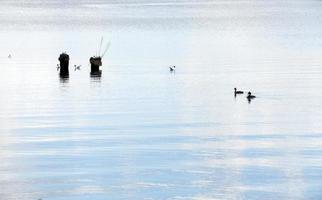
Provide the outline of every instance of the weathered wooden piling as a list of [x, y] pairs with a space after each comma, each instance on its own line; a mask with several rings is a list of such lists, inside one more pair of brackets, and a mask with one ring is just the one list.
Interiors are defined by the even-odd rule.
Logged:
[[68, 77], [69, 75], [69, 55], [65, 53], [64, 53], [60, 54], [60, 55], [58, 59], [60, 63], [60, 76], [63, 77]]
[[99, 55], [99, 57], [91, 57], [89, 61], [90, 61], [91, 66], [91, 70], [90, 75], [93, 76], [101, 76], [102, 71], [98, 68], [101, 66], [102, 66], [102, 59]]

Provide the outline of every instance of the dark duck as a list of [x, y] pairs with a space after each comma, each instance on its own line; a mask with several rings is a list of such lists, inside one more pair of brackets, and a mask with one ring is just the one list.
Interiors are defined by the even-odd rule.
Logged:
[[245, 92], [241, 91], [238, 91], [237, 88], [234, 88], [234, 93], [235, 95], [239, 94], [243, 94]]
[[248, 100], [256, 98], [256, 96], [252, 95], [251, 92], [248, 92], [247, 99], [250, 99]]

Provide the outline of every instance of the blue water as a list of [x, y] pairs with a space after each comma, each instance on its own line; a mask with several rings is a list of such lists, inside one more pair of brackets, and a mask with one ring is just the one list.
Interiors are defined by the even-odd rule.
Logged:
[[[256, 0], [234, 1], [175, 1], [169, 0], [143, 1], [66, 1], [17, 1], [7, 0], [1, 2], [0, 13], [0, 171], [0, 199], [7, 200], [48, 200], [104, 200], [108, 199], [185, 200], [208, 200], [219, 199], [235, 200], [309, 199], [316, 200], [322, 198], [322, 92], [322, 54], [321, 1], [309, 0], [264, 1]], [[89, 58], [96, 54], [102, 35], [105, 43], [111, 42], [111, 46], [103, 60], [102, 78], [89, 78]], [[70, 77], [66, 80], [60, 79], [56, 70], [57, 58], [65, 50], [70, 56]], [[245, 95], [233, 96], [233, 87], [252, 93], [258, 97], [249, 103]], [[170, 73], [168, 66], [177, 65], [176, 73]], [[80, 71], [74, 71], [73, 64], [82, 66]]]

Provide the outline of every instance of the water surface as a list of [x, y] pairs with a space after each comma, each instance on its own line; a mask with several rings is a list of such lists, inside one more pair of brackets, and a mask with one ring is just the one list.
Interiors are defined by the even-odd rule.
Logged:
[[[322, 83], [322, 54], [321, 1], [309, 0], [263, 1], [259, 0], [231, 1], [175, 1], [169, 0], [143, 1], [58, 1], [17, 1], [7, 0], [0, 3], [0, 62], [1, 66], [0, 83], [0, 199], [12, 200], [21, 199], [75, 200], [126, 199], [185, 199], [189, 200], [232, 199], [321, 199], [322, 173], [322, 113]], [[103, 76], [99, 78], [89, 78], [89, 57], [96, 54], [102, 36], [113, 45], [103, 60]], [[56, 70], [57, 58], [62, 51], [69, 53], [71, 58], [70, 78], [65, 80], [60, 79]], [[249, 103], [243, 94], [234, 99], [233, 92], [234, 86], [246, 91], [251, 90], [258, 97]], [[169, 73], [168, 66], [177, 65], [176, 73]], [[80, 71], [73, 71], [74, 64], [83, 66]]]

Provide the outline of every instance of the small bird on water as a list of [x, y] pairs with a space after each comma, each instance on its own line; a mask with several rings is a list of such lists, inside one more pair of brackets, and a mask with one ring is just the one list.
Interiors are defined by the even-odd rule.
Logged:
[[241, 91], [238, 91], [237, 88], [234, 88], [234, 92], [235, 96], [237, 94], [243, 94], [245, 92]]
[[175, 66], [171, 66], [173, 67], [169, 67], [170, 71], [171, 72], [175, 71]]
[[78, 66], [74, 65], [74, 71], [79, 70], [80, 70], [81, 65]]
[[251, 92], [248, 92], [247, 99], [250, 99], [248, 100], [256, 98], [256, 96], [252, 95]]

